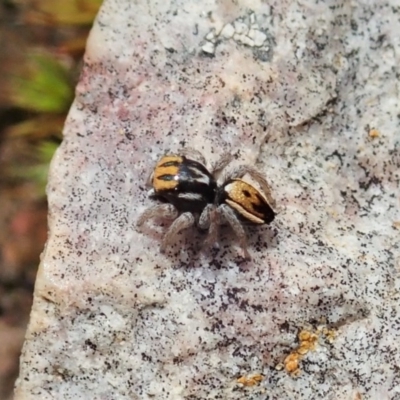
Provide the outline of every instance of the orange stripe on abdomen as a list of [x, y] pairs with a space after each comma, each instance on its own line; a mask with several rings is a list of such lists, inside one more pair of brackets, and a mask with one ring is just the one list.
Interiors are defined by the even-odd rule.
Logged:
[[176, 156], [165, 156], [158, 162], [155, 168], [153, 176], [153, 186], [156, 192], [166, 190], [171, 190], [177, 187], [179, 180], [178, 181], [179, 170], [183, 160], [182, 157]]

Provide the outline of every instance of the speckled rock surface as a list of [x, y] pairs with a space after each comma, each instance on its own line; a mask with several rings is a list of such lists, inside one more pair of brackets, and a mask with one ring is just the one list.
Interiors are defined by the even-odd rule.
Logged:
[[[154, 1], [106, 0], [91, 34], [76, 98], [65, 127], [65, 138], [52, 163], [49, 186], [50, 233], [37, 278], [34, 306], [22, 356], [16, 399], [308, 399], [400, 399], [400, 334], [399, 225], [400, 182], [399, 53], [400, 9], [395, 2], [305, 1], [301, 2], [219, 1]], [[220, 249], [207, 254], [193, 250], [202, 237], [194, 231], [186, 232], [166, 256], [159, 253], [162, 226], [153, 223], [143, 233], [135, 230], [135, 220], [149, 203], [144, 181], [158, 157], [168, 150], [178, 151], [184, 145], [194, 146], [214, 162], [224, 151], [235, 152], [241, 161], [257, 165], [268, 176], [281, 212], [272, 226], [250, 230], [251, 262], [243, 262], [232, 232], [223, 229]], [[277, 366], [289, 367], [284, 358], [298, 346], [297, 335], [301, 329], [315, 330], [320, 324], [336, 333], [328, 340], [321, 334], [315, 349], [302, 356], [296, 377]]]

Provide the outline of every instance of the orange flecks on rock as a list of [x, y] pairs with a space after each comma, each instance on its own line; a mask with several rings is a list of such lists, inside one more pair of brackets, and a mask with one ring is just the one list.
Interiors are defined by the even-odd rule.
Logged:
[[371, 129], [369, 132], [369, 137], [374, 138], [380, 137], [380, 132], [376, 129]]
[[395, 221], [393, 222], [393, 226], [395, 229], [399, 229], [400, 231], [400, 221]]
[[299, 362], [302, 356], [295, 350], [285, 358], [284, 363], [285, 368], [287, 372], [293, 375], [296, 375], [300, 373]]
[[325, 328], [322, 329], [322, 332], [323, 334], [330, 343], [332, 343], [336, 338], [338, 334], [337, 331], [333, 330], [334, 329], [329, 329], [325, 327]]
[[299, 349], [307, 350], [306, 351], [306, 353], [311, 350], [315, 350], [316, 344], [318, 339], [318, 335], [315, 333], [310, 332], [306, 330], [302, 330], [299, 334], [298, 336], [300, 341], [300, 345]]
[[252, 386], [257, 385], [263, 380], [263, 376], [260, 374], [250, 374], [252, 375], [243, 376], [237, 379], [237, 382], [245, 386]]
[[335, 330], [330, 330], [325, 327], [320, 327], [314, 332], [307, 330], [302, 330], [298, 335], [299, 342], [299, 346], [290, 353], [285, 359], [282, 366], [280, 364], [276, 369], [280, 369], [284, 367], [287, 372], [294, 376], [298, 375], [300, 372], [300, 362], [303, 357], [310, 351], [314, 351], [317, 345], [319, 337], [321, 333], [326, 337], [329, 342], [333, 341], [337, 334]]

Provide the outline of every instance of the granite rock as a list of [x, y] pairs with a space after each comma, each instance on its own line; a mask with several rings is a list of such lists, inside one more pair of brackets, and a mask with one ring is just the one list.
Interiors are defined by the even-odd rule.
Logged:
[[[400, 264], [399, 248], [400, 206], [399, 29], [400, 9], [395, 1], [340, 1], [265, 2], [253, 0], [155, 1], [105, 0], [91, 33], [75, 100], [66, 123], [63, 142], [53, 159], [49, 181], [49, 236], [37, 277], [33, 309], [22, 355], [15, 399], [292, 399], [400, 399]], [[232, 231], [223, 229], [220, 250], [199, 252], [197, 248], [202, 236], [194, 230], [186, 231], [165, 255], [158, 250], [164, 227], [155, 221], [140, 232], [134, 227], [138, 216], [152, 201], [147, 198], [146, 179], [159, 156], [169, 151], [177, 152], [184, 146], [196, 147], [212, 162], [228, 151], [236, 155], [237, 162], [255, 165], [267, 175], [280, 211], [272, 225], [249, 230], [249, 249], [253, 261], [244, 262]], [[286, 357], [298, 347], [297, 337], [300, 330], [319, 332], [317, 342], [299, 357], [299, 366], [290, 371]]]

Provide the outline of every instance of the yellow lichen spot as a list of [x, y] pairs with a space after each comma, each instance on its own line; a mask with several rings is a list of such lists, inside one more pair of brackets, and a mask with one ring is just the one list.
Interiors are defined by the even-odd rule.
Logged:
[[318, 335], [314, 333], [310, 332], [306, 330], [303, 330], [299, 333], [300, 347], [301, 348], [308, 350], [306, 351], [315, 350], [316, 345], [318, 340]]
[[323, 328], [322, 332], [329, 342], [332, 343], [336, 338], [338, 334], [338, 332], [337, 331], [333, 329], [329, 329], [325, 327], [326, 328]]
[[296, 350], [299, 355], [304, 355], [308, 353], [309, 349], [309, 348], [308, 344], [301, 344], [298, 348], [297, 350]]
[[291, 374], [296, 375], [300, 373], [299, 364], [300, 359], [301, 355], [294, 351], [285, 358], [284, 363], [286, 371]]
[[294, 350], [285, 358], [284, 362], [285, 368], [287, 372], [293, 375], [297, 375], [300, 373], [300, 369], [299, 365], [300, 361], [310, 350], [314, 350], [318, 339], [318, 335], [312, 332], [305, 330], [301, 330], [298, 336], [300, 343], [298, 347]]
[[374, 138], [380, 137], [380, 132], [376, 129], [371, 129], [369, 132], [369, 137]]
[[300, 372], [300, 362], [303, 357], [311, 350], [315, 350], [321, 330], [318, 329], [314, 332], [304, 330], [300, 331], [298, 335], [299, 342], [299, 346], [295, 349], [285, 358], [284, 362], [284, 366], [285, 370], [293, 376], [297, 376]]
[[298, 347], [293, 350], [284, 360], [283, 364], [278, 364], [276, 367], [277, 370], [281, 370], [285, 367], [286, 372], [293, 376], [297, 376], [300, 372], [300, 362], [307, 353], [316, 349], [320, 335], [324, 335], [330, 343], [336, 338], [337, 334], [336, 330], [326, 328], [325, 326], [319, 326], [314, 332], [309, 330], [304, 329], [300, 331], [298, 335], [299, 343]]
[[243, 376], [237, 379], [237, 382], [245, 386], [253, 386], [257, 385], [263, 380], [263, 376], [260, 374], [249, 374], [251, 375]]

